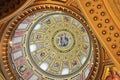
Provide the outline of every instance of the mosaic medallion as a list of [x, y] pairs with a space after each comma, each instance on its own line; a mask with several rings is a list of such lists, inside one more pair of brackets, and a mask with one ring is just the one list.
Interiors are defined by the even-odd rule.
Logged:
[[53, 37], [52, 36], [52, 41], [55, 49], [62, 53], [63, 53], [67, 52], [71, 50], [75, 43], [75, 40], [73, 39], [75, 39], [73, 34], [66, 29], [63, 29], [56, 31]]
[[[33, 15], [29, 16], [23, 20], [16, 30], [12, 38], [12, 52], [11, 56], [12, 58], [13, 64], [16, 68], [16, 70], [20, 76], [24, 79], [33, 80], [34, 77], [34, 80], [42, 80], [43, 76], [47, 80], [46, 78], [52, 79], [52, 78], [56, 80], [61, 78], [66, 79], [70, 79], [75, 76], [77, 76], [74, 78], [79, 79], [76, 77], [82, 77], [80, 78], [84, 80], [89, 73], [92, 66], [90, 65], [93, 61], [93, 57], [92, 46], [89, 36], [84, 26], [76, 19], [62, 12], [58, 11], [45, 11], [41, 12], [38, 12]], [[80, 75], [78, 76], [75, 75]]]

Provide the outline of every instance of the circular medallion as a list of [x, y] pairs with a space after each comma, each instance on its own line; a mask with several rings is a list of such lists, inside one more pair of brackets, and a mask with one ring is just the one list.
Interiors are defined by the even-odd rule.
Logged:
[[89, 73], [92, 66], [90, 65], [93, 61], [93, 54], [91, 41], [89, 37], [89, 35], [85, 28], [80, 21], [65, 13], [60, 11], [41, 11], [43, 12], [38, 12], [33, 15], [26, 17], [19, 25], [15, 31], [15, 32], [12, 38], [12, 52], [11, 56], [16, 70], [20, 75], [24, 79], [32, 78], [39, 79], [43, 79], [39, 76], [45, 76], [45, 80], [47, 76], [48, 78], [53, 79], [59, 79], [63, 77], [65, 79], [71, 78], [77, 75], [83, 74], [85, 77], [82, 79], [86, 79], [86, 78]]
[[66, 29], [61, 29], [63, 30], [59, 30], [56, 32], [55, 33], [52, 39], [53, 44], [55, 49], [62, 53], [63, 53], [67, 52], [71, 50], [75, 43], [75, 40], [73, 39], [75, 39], [73, 34]]
[[63, 13], [56, 12], [52, 13], [49, 13], [46, 15], [37, 19], [37, 20], [31, 28], [30, 30], [29, 28], [30, 33], [28, 36], [28, 40], [27, 44], [29, 44], [28, 53], [30, 53], [30, 55], [28, 54], [30, 61], [31, 59], [36, 66], [37, 66], [36, 68], [42, 72], [45, 72], [45, 74], [57, 76], [64, 75], [70, 75], [76, 72], [76, 75], [82, 68], [82, 66], [87, 64], [87, 60], [90, 58], [91, 52], [91, 45], [87, 31], [85, 29], [81, 23], [72, 17]]

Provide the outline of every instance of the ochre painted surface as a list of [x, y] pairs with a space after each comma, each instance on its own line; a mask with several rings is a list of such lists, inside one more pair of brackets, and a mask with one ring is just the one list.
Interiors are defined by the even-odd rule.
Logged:
[[[120, 69], [119, 65], [120, 67], [120, 32], [119, 23], [118, 19], [120, 18], [114, 19], [117, 17], [113, 14], [116, 14], [114, 10], [114, 7], [110, 7], [108, 7], [112, 5], [115, 6], [116, 4], [116, 6], [120, 3], [115, 4], [117, 3], [112, 3], [113, 0], [84, 0], [86, 1], [80, 0], [79, 0], [80, 6], [80, 7], [87, 18], [87, 19], [89, 22], [91, 26], [96, 34], [98, 38], [105, 48], [112, 59], [116, 65], [118, 69], [119, 68]], [[108, 5], [107, 6], [108, 2], [109, 1], [109, 4], [111, 1], [111, 5], [110, 4]], [[119, 13], [116, 15], [119, 16]], [[115, 0], [117, 1], [119, 0]], [[110, 10], [108, 9], [110, 8]], [[119, 12], [119, 9], [118, 10]]]

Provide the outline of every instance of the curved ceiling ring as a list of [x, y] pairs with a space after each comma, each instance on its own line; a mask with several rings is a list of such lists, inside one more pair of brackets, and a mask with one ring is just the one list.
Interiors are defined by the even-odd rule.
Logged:
[[[119, 57], [120, 49], [120, 38], [119, 34], [120, 36], [119, 21], [114, 19], [117, 17], [112, 18], [114, 17], [110, 14], [114, 14], [111, 12], [109, 12], [108, 7], [106, 4], [108, 4], [107, 1], [101, 0], [91, 0], [93, 1], [88, 0], [84, 1], [80, 0], [78, 0], [80, 8], [81, 8], [86, 17], [89, 21], [89, 22], [95, 33], [99, 40], [100, 38], [101, 42], [108, 52], [108, 55], [111, 57], [115, 64], [118, 69], [120, 69], [120, 55]], [[114, 1], [119, 1], [117, 0], [116, 0]], [[119, 13], [118, 14], [119, 16]]]
[[[8, 75], [10, 79], [10, 80], [19, 78], [17, 76], [16, 74], [15, 76], [15, 72], [13, 72], [12, 66], [10, 61], [12, 60], [10, 58], [9, 60], [10, 54], [9, 55], [10, 51], [11, 38], [14, 33], [13, 29], [14, 31], [16, 28], [20, 23], [22, 21], [26, 18], [27, 15], [30, 15], [34, 13], [34, 12], [46, 10], [56, 10], [64, 12], [68, 14], [73, 17], [74, 17], [79, 21], [81, 22], [84, 27], [85, 25], [85, 28], [88, 32], [90, 36], [90, 38], [94, 43], [93, 42], [94, 54], [97, 56], [94, 56], [94, 60], [95, 59], [93, 67], [92, 66], [93, 71], [90, 73], [92, 74], [89, 79], [91, 79], [95, 78], [95, 73], [97, 73], [99, 62], [99, 45], [95, 42], [97, 42], [95, 37], [94, 36], [92, 31], [89, 27], [86, 21], [80, 16], [74, 12], [73, 11], [61, 6], [55, 5], [43, 4], [45, 5], [40, 5], [31, 7], [23, 11], [23, 13], [14, 18], [8, 25], [8, 27], [6, 29], [2, 38], [2, 42], [3, 42], [1, 46], [2, 51], [2, 55], [1, 58], [2, 56], [3, 66], [4, 70], [6, 71], [5, 74], [9, 74]], [[66, 32], [64, 33], [68, 34], [70, 33]], [[59, 48], [60, 50], [62, 49], [60, 48]], [[69, 36], [68, 37], [69, 39]]]

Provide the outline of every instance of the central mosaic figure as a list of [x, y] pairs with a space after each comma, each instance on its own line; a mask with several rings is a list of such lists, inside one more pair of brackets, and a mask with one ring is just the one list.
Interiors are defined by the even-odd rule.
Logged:
[[53, 36], [52, 39], [52, 45], [54, 45], [54, 48], [58, 51], [62, 52], [63, 53], [70, 52], [68, 51], [72, 50], [73, 46], [74, 48], [75, 42], [74, 34], [72, 34], [70, 30], [66, 29], [62, 29], [62, 26], [61, 29], [54, 30], [56, 31]]
[[70, 40], [71, 42], [69, 35], [68, 35], [65, 33], [62, 34], [58, 36], [58, 40], [57, 41], [59, 46], [65, 48], [69, 46], [70, 44]]

